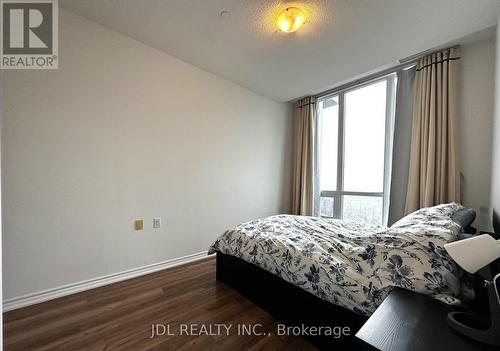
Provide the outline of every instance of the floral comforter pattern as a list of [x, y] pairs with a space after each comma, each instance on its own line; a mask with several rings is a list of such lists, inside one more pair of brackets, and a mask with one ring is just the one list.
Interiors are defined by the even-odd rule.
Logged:
[[217, 251], [240, 258], [272, 273], [332, 303], [342, 306], [360, 314], [370, 315], [395, 286], [430, 295], [461, 297], [462, 289], [457, 268], [444, 249], [444, 244], [455, 240], [461, 227], [451, 220], [451, 215], [462, 207], [454, 202], [419, 210], [405, 217], [389, 228], [349, 221], [302, 216], [278, 215], [241, 224], [221, 235], [210, 248], [209, 253]]

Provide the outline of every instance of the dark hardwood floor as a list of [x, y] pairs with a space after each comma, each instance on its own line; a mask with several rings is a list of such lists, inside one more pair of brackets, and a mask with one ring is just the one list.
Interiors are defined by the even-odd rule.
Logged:
[[[276, 335], [277, 321], [264, 311], [226, 285], [215, 280], [215, 259], [209, 258], [191, 264], [177, 267], [54, 300], [4, 313], [4, 350], [314, 350], [315, 348], [300, 337]], [[157, 323], [170, 326], [170, 335], [151, 337], [151, 325]], [[237, 324], [244, 325], [257, 325], [256, 331], [265, 335], [237, 335]], [[204, 335], [200, 327], [212, 325], [212, 332], [216, 333], [217, 324], [233, 325], [227, 334], [221, 326], [221, 335]], [[182, 324], [187, 324], [198, 328], [197, 332], [203, 335], [178, 335]]]

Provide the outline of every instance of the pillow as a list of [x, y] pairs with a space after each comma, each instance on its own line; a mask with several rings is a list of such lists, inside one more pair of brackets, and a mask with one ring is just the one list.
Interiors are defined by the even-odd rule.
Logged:
[[476, 212], [472, 209], [466, 208], [462, 208], [464, 209], [460, 209], [454, 213], [451, 217], [452, 220], [458, 224], [464, 229], [469, 227], [474, 221], [476, 217]]
[[398, 221], [391, 226], [391, 228], [394, 228], [422, 223], [428, 223], [432, 222], [445, 221], [449, 223], [454, 223], [459, 224], [451, 220], [452, 215], [461, 210], [465, 208], [460, 205], [455, 203], [448, 203], [446, 204], [442, 204], [430, 207], [422, 208], [416, 211], [409, 214]]

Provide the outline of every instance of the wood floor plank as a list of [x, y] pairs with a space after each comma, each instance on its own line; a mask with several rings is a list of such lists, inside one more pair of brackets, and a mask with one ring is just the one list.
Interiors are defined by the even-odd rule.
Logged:
[[[204, 260], [139, 277], [5, 313], [4, 318], [4, 350], [33, 350], [37, 351], [54, 350], [215, 350], [316, 350], [313, 346], [300, 337], [275, 335], [278, 321], [228, 286], [215, 280], [215, 259], [209, 258]], [[216, 335], [179, 335], [179, 329], [182, 324], [207, 327], [222, 324], [231, 326], [229, 333], [222, 332]], [[152, 324], [170, 325], [174, 335], [164, 335], [150, 338]], [[257, 325], [262, 335], [238, 335], [238, 325]]]

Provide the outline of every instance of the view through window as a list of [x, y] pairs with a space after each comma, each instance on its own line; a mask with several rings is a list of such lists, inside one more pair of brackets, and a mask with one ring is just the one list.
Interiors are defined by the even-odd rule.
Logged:
[[391, 74], [370, 83], [318, 99], [317, 110], [318, 122], [317, 139], [317, 163], [316, 167], [317, 177], [315, 204], [316, 214], [325, 217], [347, 219], [382, 225], [387, 223], [388, 193], [390, 173], [392, 134], [396, 78], [396, 74]]

